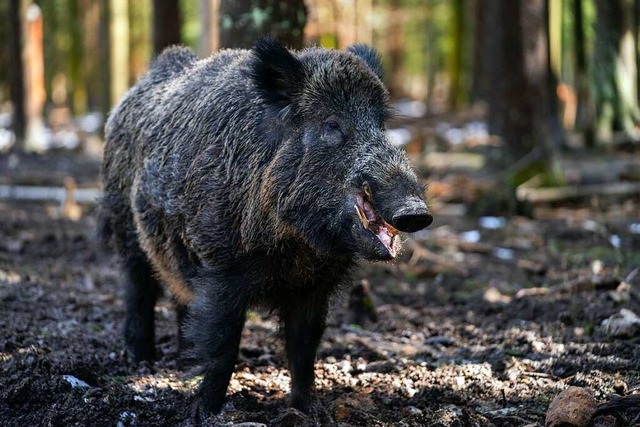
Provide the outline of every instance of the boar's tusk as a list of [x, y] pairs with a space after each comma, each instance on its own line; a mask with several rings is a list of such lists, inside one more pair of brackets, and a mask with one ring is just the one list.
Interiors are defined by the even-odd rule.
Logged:
[[364, 228], [367, 229], [369, 228], [369, 221], [366, 216], [364, 212], [362, 210], [358, 205], [354, 205], [355, 208], [360, 219], [362, 223]]

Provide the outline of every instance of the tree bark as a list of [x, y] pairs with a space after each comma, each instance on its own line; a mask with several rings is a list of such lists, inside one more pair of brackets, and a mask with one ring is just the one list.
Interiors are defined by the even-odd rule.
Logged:
[[178, 0], [153, 0], [153, 43], [155, 56], [159, 54], [167, 47], [181, 43], [181, 14]]
[[23, 35], [24, 21], [26, 9], [24, 0], [10, 0], [8, 13], [9, 25], [9, 58], [11, 66], [9, 68], [9, 79], [10, 95], [13, 108], [13, 119], [12, 124], [13, 130], [16, 136], [16, 142], [14, 146], [14, 150], [22, 150], [24, 146], [24, 141], [26, 129], [25, 92], [24, 67], [22, 55], [23, 51]]
[[101, 82], [99, 94], [100, 98], [100, 110], [105, 119], [111, 107], [111, 56], [110, 47], [111, 43], [110, 30], [110, 1], [100, 1], [99, 22], [99, 58], [100, 66], [98, 72]]
[[451, 78], [449, 99], [450, 98], [450, 106], [454, 109], [458, 108], [463, 101], [462, 92], [463, 58], [465, 50], [464, 30], [465, 26], [464, 4], [463, 0], [455, 0], [452, 2], [453, 12], [453, 44], [450, 62], [450, 78]]
[[[389, 60], [389, 71], [388, 75], [395, 77], [392, 79], [388, 79], [388, 85], [390, 93], [395, 97], [399, 97], [404, 95], [401, 81], [402, 59], [402, 25], [400, 21], [401, 15], [400, 0], [390, 0], [388, 4], [387, 14], [388, 26], [387, 24], [386, 50]], [[427, 32], [432, 31], [428, 27]], [[428, 95], [431, 96], [431, 91]]]
[[576, 82], [577, 109], [576, 118], [576, 128], [582, 131], [584, 135], [585, 145], [592, 148], [595, 144], [594, 125], [594, 109], [590, 94], [586, 52], [585, 27], [585, 19], [583, 11], [583, 0], [574, 0], [573, 5], [573, 18], [574, 58]]
[[151, 18], [152, 12], [150, 3], [145, 1], [133, 1], [129, 3], [130, 26], [130, 62], [129, 77], [130, 81], [136, 81], [140, 76], [146, 72], [151, 54], [151, 48], [150, 44], [151, 38]]
[[200, 56], [204, 57], [208, 56], [219, 48], [219, 22], [218, 17], [220, 0], [200, 0], [200, 16], [201, 30], [198, 49]]
[[44, 81], [43, 36], [43, 17], [40, 9], [34, 2], [27, 7], [26, 20], [25, 44], [23, 48], [26, 114], [26, 126], [24, 147], [25, 151], [40, 152], [46, 150], [46, 140], [43, 117], [43, 109], [46, 99], [46, 93]]
[[592, 79], [593, 95], [596, 111], [596, 129], [597, 139], [601, 142], [611, 142], [614, 131], [622, 131], [631, 141], [640, 141], [640, 135], [636, 127], [640, 120], [640, 111], [638, 107], [637, 94], [635, 44], [633, 37], [633, 5], [631, 0], [596, 0], [597, 13], [596, 28], [596, 36], [592, 69]]
[[68, 4], [68, 21], [69, 25], [67, 29], [70, 37], [69, 62], [69, 78], [71, 97], [71, 105], [73, 113], [77, 115], [85, 113], [87, 105], [87, 95], [85, 85], [85, 81], [82, 70], [83, 54], [83, 42], [84, 38], [83, 23], [82, 17], [84, 16], [85, 10], [81, 10], [79, 2], [71, 1]]
[[254, 45], [256, 40], [263, 35], [268, 34], [275, 37], [286, 46], [295, 49], [300, 49], [303, 45], [304, 28], [306, 21], [306, 7], [303, 0], [220, 0], [219, 18], [220, 38], [219, 36], [220, 47], [231, 48], [249, 48]]
[[487, 101], [487, 81], [484, 60], [485, 40], [486, 16], [486, 0], [476, 0], [473, 4], [475, 20], [473, 32], [474, 36], [473, 43], [473, 69], [471, 87], [471, 98], [472, 102]]
[[111, 97], [111, 104], [114, 105], [118, 102], [129, 86], [129, 29], [128, 0], [110, 0], [110, 45], [110, 57]]
[[490, 96], [489, 107], [489, 124], [490, 132], [503, 138], [511, 159], [518, 159], [534, 149], [547, 143], [548, 133], [548, 48], [545, 24], [545, 0], [497, 0], [485, 2], [485, 37], [484, 60]]

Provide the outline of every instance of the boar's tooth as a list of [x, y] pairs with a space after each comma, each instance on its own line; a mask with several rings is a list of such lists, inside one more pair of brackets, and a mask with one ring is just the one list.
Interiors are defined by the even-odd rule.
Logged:
[[369, 221], [366, 216], [364, 212], [362, 211], [358, 205], [354, 205], [354, 206], [361, 221], [365, 229], [368, 229], [369, 227]]

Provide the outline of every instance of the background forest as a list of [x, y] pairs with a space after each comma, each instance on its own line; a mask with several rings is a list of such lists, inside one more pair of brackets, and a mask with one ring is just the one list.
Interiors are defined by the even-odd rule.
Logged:
[[504, 137], [516, 157], [549, 140], [549, 145], [560, 146], [577, 131], [578, 141], [587, 146], [637, 142], [636, 125], [638, 121], [638, 1], [563, 0], [520, 2], [417, 0], [311, 0], [307, 1], [247, 0], [234, 1], [204, 0], [129, 1], [125, 0], [11, 0], [0, 4], [1, 38], [9, 42], [0, 46], [0, 82], [0, 98], [6, 111], [10, 99], [17, 107], [13, 127], [20, 140], [25, 131], [21, 113], [26, 102], [21, 86], [43, 98], [46, 114], [65, 106], [74, 117], [97, 111], [104, 117], [112, 105], [146, 69], [150, 59], [168, 45], [179, 43], [189, 45], [204, 57], [223, 47], [250, 47], [260, 34], [271, 33], [293, 48], [314, 44], [341, 49], [355, 42], [371, 43], [383, 54], [387, 82], [394, 97], [422, 101], [427, 115], [463, 110], [476, 105], [487, 105], [489, 133]]
[[[316, 363], [316, 388], [327, 417], [344, 426], [631, 426], [640, 421], [640, 84], [640, 0], [4, 0], [0, 2], [0, 425], [193, 425], [192, 397], [198, 381], [186, 376], [177, 353], [176, 316], [167, 297], [155, 308], [159, 361], [135, 365], [126, 358], [123, 342], [124, 292], [116, 255], [96, 242], [95, 204], [101, 193], [100, 173], [104, 123], [112, 107], [166, 46], [184, 43], [204, 58], [223, 48], [250, 48], [259, 36], [270, 33], [292, 48], [314, 45], [342, 49], [354, 43], [371, 43], [381, 54], [396, 116], [387, 123], [388, 141], [407, 150], [423, 182], [427, 183], [434, 224], [408, 238], [395, 264], [363, 264], [353, 278], [354, 286], [335, 301]], [[312, 426], [314, 420], [286, 405], [290, 383], [276, 317], [258, 310], [250, 312], [225, 410], [207, 425]]]

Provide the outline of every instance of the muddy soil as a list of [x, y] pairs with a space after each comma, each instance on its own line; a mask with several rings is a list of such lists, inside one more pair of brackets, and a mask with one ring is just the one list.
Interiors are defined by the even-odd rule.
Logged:
[[[377, 307], [377, 321], [354, 326], [348, 291], [336, 298], [316, 364], [316, 384], [320, 400], [329, 417], [341, 426], [542, 426], [551, 399], [570, 385], [589, 387], [601, 404], [615, 396], [640, 393], [640, 336], [636, 328], [618, 336], [602, 322], [625, 308], [640, 315], [640, 274], [633, 274], [640, 265], [640, 204], [630, 200], [618, 205], [555, 208], [556, 216], [543, 221], [519, 217], [486, 219], [439, 215], [428, 231], [419, 233], [407, 242], [398, 263], [361, 265], [353, 282], [368, 281]], [[198, 382], [178, 361], [175, 314], [167, 297], [156, 307], [157, 343], [162, 356], [155, 364], [129, 364], [120, 333], [124, 313], [123, 292], [115, 254], [96, 243], [93, 207], [85, 206], [80, 221], [64, 219], [57, 203], [0, 202], [0, 426], [64, 426], [73, 425], [164, 426], [193, 425], [192, 396]], [[228, 425], [250, 422], [282, 426], [313, 425], [313, 420], [286, 407], [290, 381], [276, 319], [267, 312], [251, 311], [243, 336], [240, 355], [223, 413], [205, 424]], [[96, 166], [77, 166], [64, 161], [50, 181], [58, 186], [65, 174], [77, 172], [79, 182], [95, 182]], [[637, 410], [614, 411], [619, 426], [634, 425]], [[24, 174], [46, 182], [48, 174], [33, 160], [34, 174]], [[6, 158], [1, 158], [0, 173], [7, 180]]]

